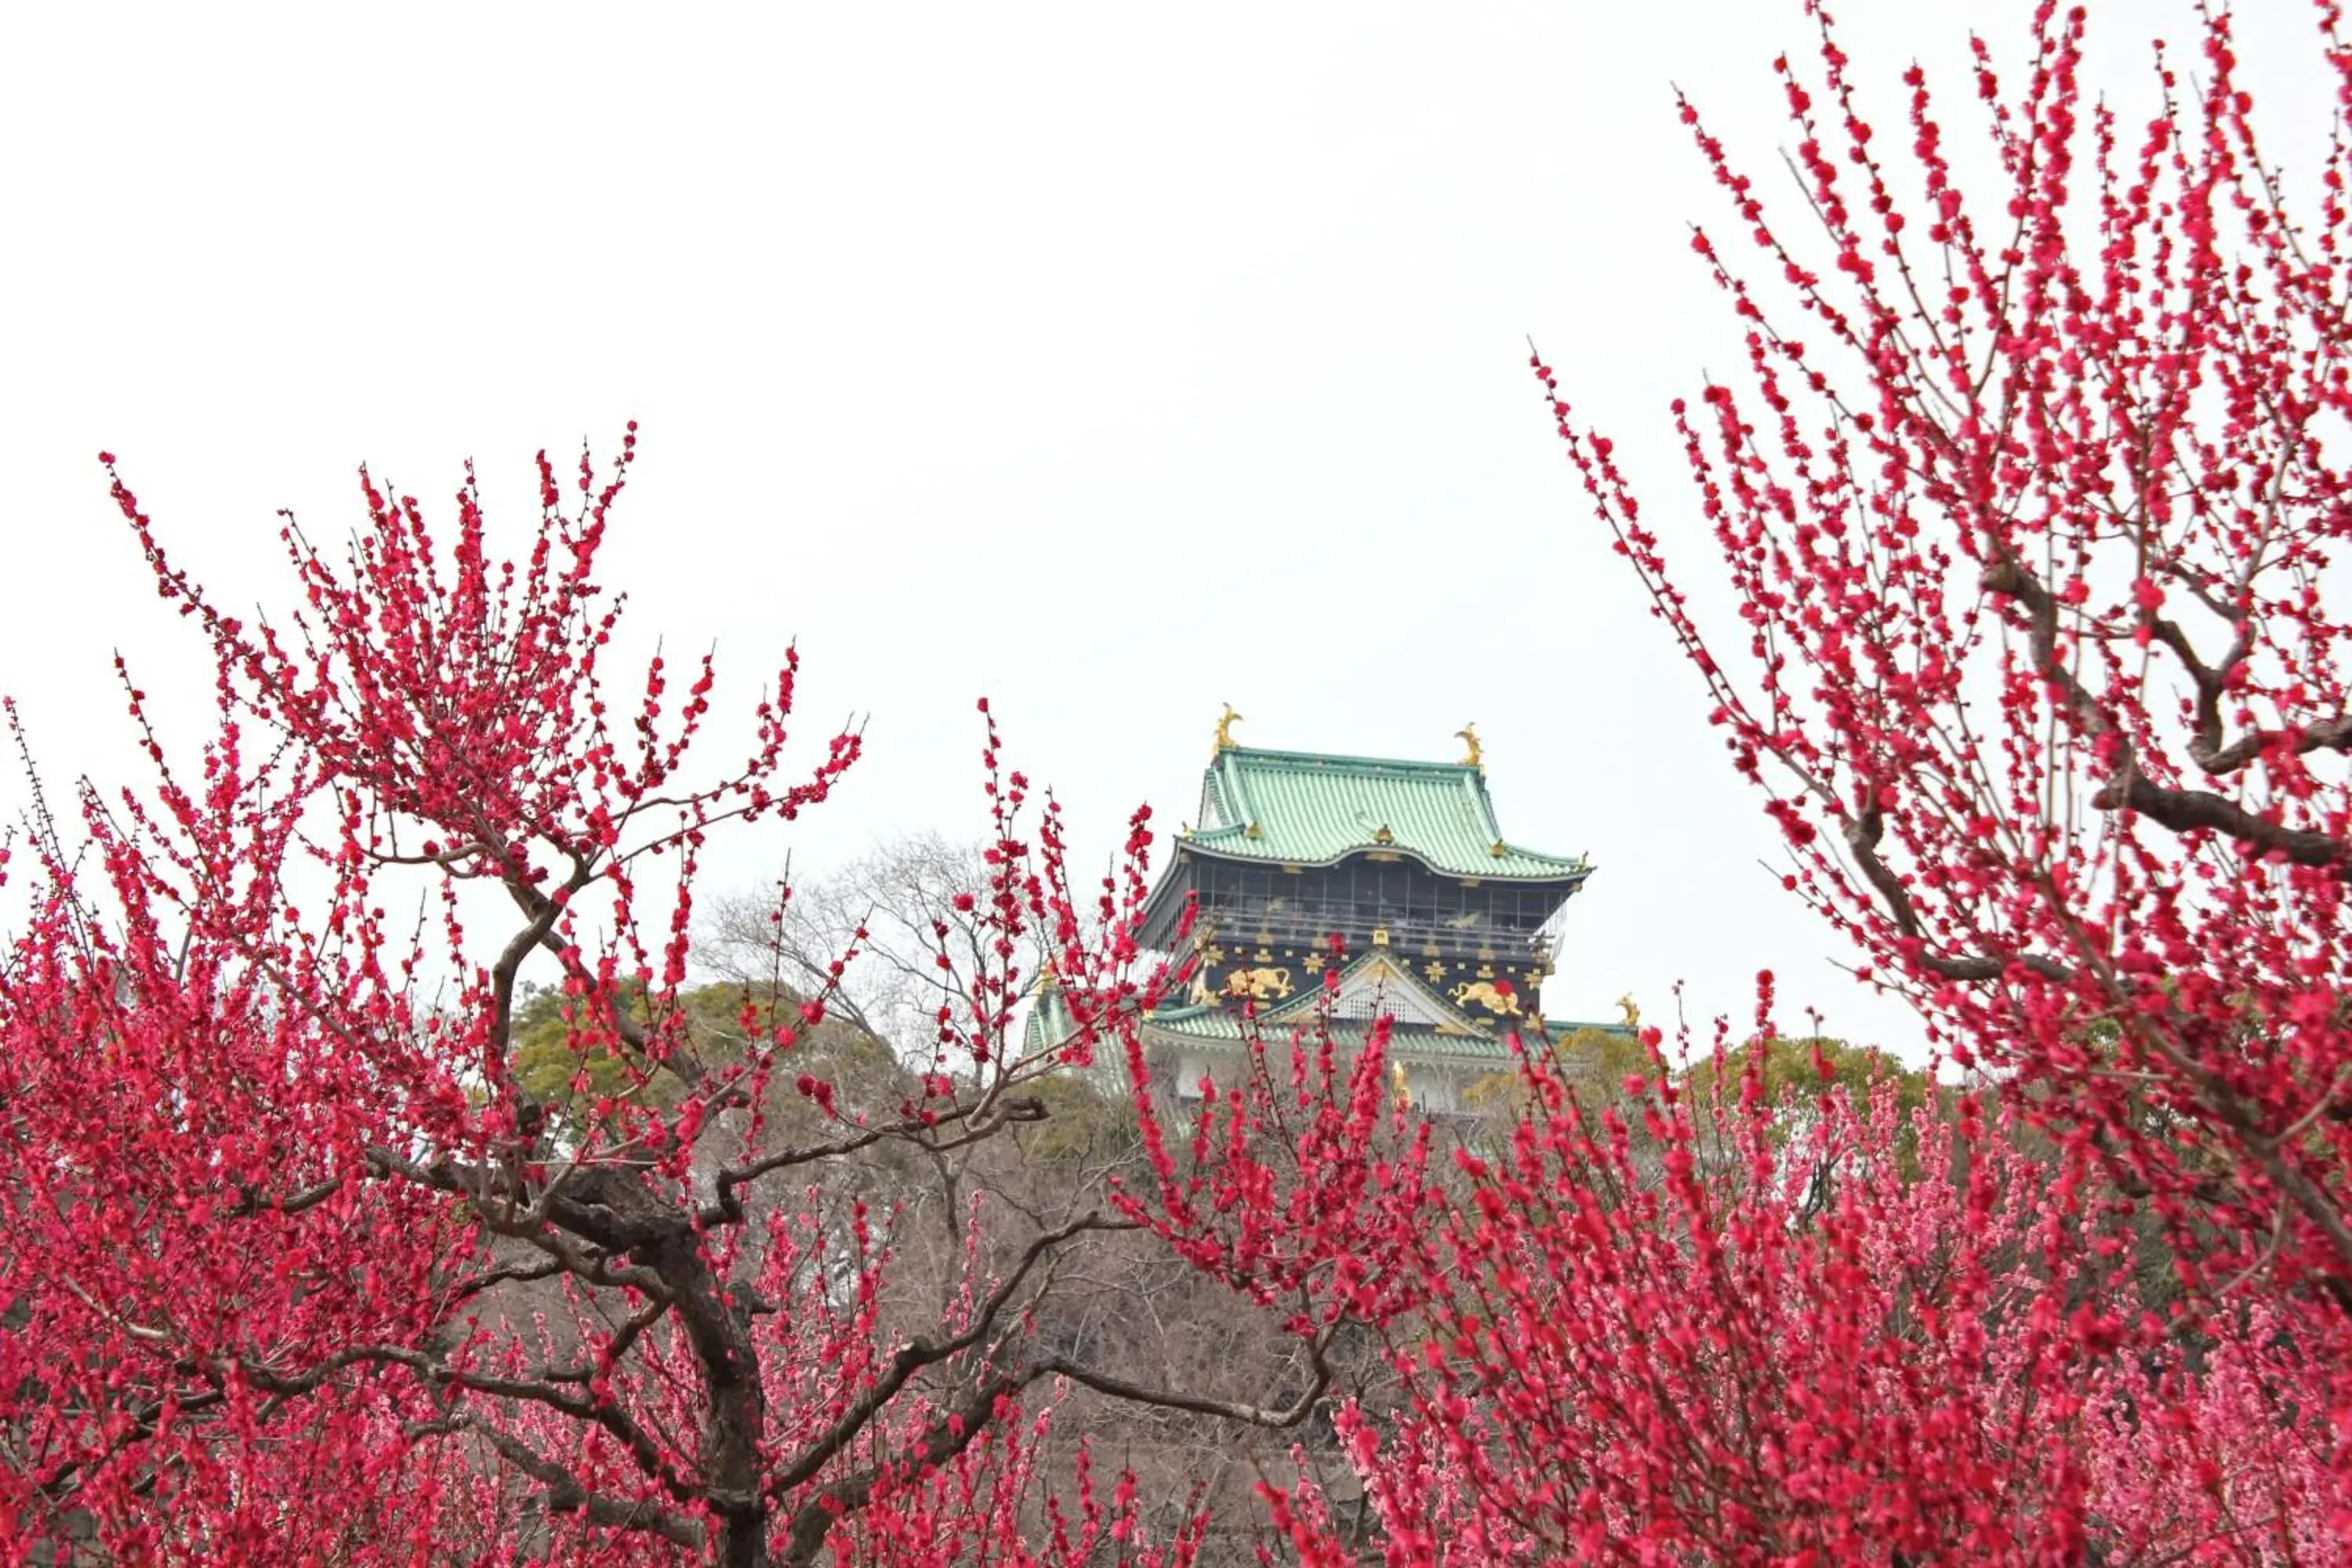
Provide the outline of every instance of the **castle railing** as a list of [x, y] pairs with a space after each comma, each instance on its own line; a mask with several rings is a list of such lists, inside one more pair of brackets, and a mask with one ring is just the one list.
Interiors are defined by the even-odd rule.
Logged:
[[1501, 928], [1486, 925], [1482, 918], [1410, 916], [1373, 906], [1321, 904], [1272, 910], [1248, 907], [1203, 911], [1194, 932], [1196, 940], [1219, 942], [1229, 947], [1239, 944], [1308, 946], [1323, 944], [1334, 932], [1344, 936], [1352, 953], [1374, 944], [1374, 932], [1386, 931], [1388, 945], [1416, 953], [1430, 946], [1448, 954], [1479, 954], [1507, 962], [1549, 962], [1556, 952], [1557, 932], [1547, 929]]

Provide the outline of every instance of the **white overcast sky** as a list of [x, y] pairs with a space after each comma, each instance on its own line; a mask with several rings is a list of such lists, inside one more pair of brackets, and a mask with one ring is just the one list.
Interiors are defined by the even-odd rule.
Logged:
[[[1524, 364], [1530, 333], [1619, 439], [1687, 577], [1716, 580], [1664, 421], [1666, 402], [1738, 349], [1686, 245], [1685, 220], [1721, 213], [1673, 110], [1670, 82], [1690, 90], [1779, 197], [1774, 55], [1809, 37], [1796, 0], [1307, 5], [1110, 5], [16, 7], [0, 31], [0, 687], [18, 698], [49, 773], [130, 777], [128, 732], [107, 659], [120, 647], [149, 686], [202, 704], [201, 651], [148, 587], [93, 455], [112, 447], [179, 559], [231, 600], [284, 603], [274, 510], [331, 539], [356, 517], [356, 464], [443, 509], [468, 455], [516, 530], [528, 521], [531, 452], [611, 448], [634, 416], [644, 445], [606, 575], [632, 593], [635, 632], [718, 652], [739, 700], [798, 637], [810, 760], [844, 715], [869, 716], [869, 754], [838, 800], [795, 827], [738, 836], [712, 867], [722, 888], [837, 863], [900, 831], [981, 828], [975, 696], [995, 700], [1015, 763], [1054, 785], [1098, 850], [1139, 800], [1187, 819], [1222, 702], [1249, 744], [1421, 758], [1458, 755], [1453, 731], [1476, 720], [1506, 832], [1528, 847], [1594, 857], [1547, 1010], [1600, 1017], [1629, 989], [1659, 1018], [1679, 977], [1698, 1011], [1747, 1015], [1759, 966], [1780, 973], [1786, 1021], [1811, 1002], [1835, 1032], [1911, 1049], [1917, 1027], [1834, 970], [1832, 941], [1760, 868], [1775, 839], [1703, 721], [1703, 699], [1580, 500]], [[1921, 58], [1948, 89], [1948, 127], [1976, 124], [1958, 63], [1971, 21], [2014, 63], [2024, 5], [1847, 0], [1847, 41], [1899, 147], [1901, 66]], [[2326, 106], [2294, 0], [2260, 0], [2243, 19], [2266, 117], [2305, 132]], [[2144, 104], [2147, 38], [2190, 32], [2185, 5], [2099, 5], [2102, 78]], [[2306, 170], [2305, 133], [2273, 146]]]

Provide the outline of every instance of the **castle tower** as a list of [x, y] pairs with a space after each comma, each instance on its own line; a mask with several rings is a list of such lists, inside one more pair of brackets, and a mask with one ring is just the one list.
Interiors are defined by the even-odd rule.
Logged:
[[[1181, 835], [1145, 909], [1139, 937], [1145, 947], [1169, 953], [1189, 946], [1201, 959], [1189, 992], [1167, 997], [1142, 1020], [1146, 1058], [1155, 1081], [1189, 1100], [1204, 1074], [1231, 1082], [1250, 1025], [1270, 1042], [1313, 1020], [1328, 987], [1331, 1027], [1344, 1047], [1383, 1015], [1393, 1020], [1388, 1055], [1404, 1091], [1429, 1111], [1454, 1111], [1469, 1083], [1510, 1068], [1509, 1032], [1540, 1028], [1539, 985], [1551, 971], [1561, 912], [1593, 869], [1585, 858], [1553, 856], [1510, 844], [1497, 823], [1475, 731], [1464, 730], [1468, 753], [1457, 762], [1403, 761], [1259, 749], [1233, 742], [1230, 709], [1202, 782], [1196, 826]], [[1051, 1028], [1051, 998], [1044, 998], [1032, 1029]]]

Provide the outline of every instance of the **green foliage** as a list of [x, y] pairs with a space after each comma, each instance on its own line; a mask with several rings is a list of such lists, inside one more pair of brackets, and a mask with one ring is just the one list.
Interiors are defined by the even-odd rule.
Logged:
[[[1649, 1047], [1630, 1031], [1584, 1026], [1550, 1042], [1547, 1050], [1562, 1080], [1589, 1109], [1614, 1104], [1627, 1095], [1626, 1081], [1633, 1077], [1655, 1078], [1658, 1065]], [[1514, 1119], [1527, 1108], [1528, 1089], [1525, 1074], [1516, 1067], [1478, 1079], [1465, 1091], [1464, 1101], [1468, 1110]], [[1545, 1049], [1534, 1039], [1523, 1037], [1525, 1045]]]
[[[799, 1016], [803, 998], [788, 988], [716, 983], [684, 989], [664, 1003], [650, 1004], [644, 985], [629, 981], [621, 989], [618, 1003], [627, 1021], [651, 1032], [658, 1023], [675, 1029], [679, 1049], [708, 1068], [741, 1061], [751, 1040], [745, 1027], [747, 1005], [751, 1029], [767, 1038], [781, 1022], [795, 1031], [785, 1083], [803, 1073], [837, 1084], [846, 1106], [891, 1087], [898, 1068], [887, 1046], [854, 1026], [829, 1019], [810, 1029]], [[514, 1012], [510, 1060], [515, 1081], [530, 1100], [557, 1109], [559, 1121], [583, 1117], [599, 1098], [628, 1099], [662, 1107], [675, 1103], [683, 1093], [682, 1080], [648, 1064], [581, 1000], [551, 988], [539, 988], [520, 1002]]]
[[1728, 1101], [1737, 1101], [1747, 1072], [1757, 1071], [1763, 1101], [1773, 1108], [1775, 1137], [1785, 1143], [1811, 1119], [1823, 1092], [1841, 1089], [1856, 1106], [1866, 1104], [1883, 1088], [1891, 1088], [1902, 1122], [1895, 1142], [1902, 1177], [1907, 1184], [1921, 1175], [1914, 1116], [1929, 1102], [1933, 1086], [1928, 1075], [1878, 1049], [1823, 1037], [1791, 1038], [1776, 1037], [1693, 1063], [1681, 1076], [1682, 1088], [1702, 1106], [1713, 1102], [1719, 1093]]
[[[1733, 1089], [1753, 1063], [1759, 1068], [1763, 1098], [1771, 1104], [1806, 1103], [1828, 1088], [1843, 1088], [1860, 1103], [1884, 1081], [1894, 1085], [1898, 1106], [1906, 1117], [1927, 1101], [1928, 1077], [1882, 1050], [1818, 1037], [1804, 1038], [1776, 1037], [1728, 1051], [1719, 1059], [1726, 1087]], [[1685, 1089], [1703, 1101], [1715, 1096], [1719, 1060], [1712, 1057], [1693, 1063], [1680, 1078]]]
[[[562, 1106], [578, 1098], [624, 1097], [634, 1091], [632, 1064], [641, 1072], [646, 1064], [635, 1060], [612, 1032], [593, 1021], [580, 1000], [551, 987], [537, 987], [515, 1007], [510, 1034], [510, 1070], [519, 1088], [534, 1102]], [[642, 986], [632, 982], [624, 988], [622, 1004], [633, 1023], [650, 1024]], [[676, 1081], [661, 1076], [637, 1091], [654, 1103], [667, 1104], [676, 1097]]]
[[[1704, 1104], [1716, 1097], [1719, 1071], [1725, 1089], [1736, 1098], [1742, 1076], [1755, 1065], [1765, 1101], [1781, 1108], [1784, 1135], [1810, 1113], [1820, 1094], [1829, 1088], [1841, 1088], [1860, 1103], [1885, 1083], [1892, 1085], [1899, 1110], [1906, 1118], [1927, 1103], [1931, 1085], [1927, 1075], [1880, 1050], [1825, 1037], [1794, 1039], [1777, 1037], [1728, 1051], [1719, 1061], [1711, 1057], [1690, 1065], [1675, 1077], [1680, 1089]], [[1630, 1031], [1585, 1026], [1551, 1042], [1548, 1051], [1562, 1079], [1587, 1109], [1601, 1109], [1625, 1100], [1637, 1080], [1655, 1083], [1662, 1065], [1649, 1047]], [[1465, 1096], [1470, 1109], [1513, 1118], [1525, 1110], [1528, 1093], [1523, 1073], [1515, 1069], [1496, 1072], [1473, 1083]]]
[[1055, 1163], [1075, 1163], [1086, 1160], [1116, 1161], [1140, 1151], [1139, 1121], [1132, 1100], [1124, 1095], [1108, 1094], [1076, 1072], [1051, 1072], [1025, 1086], [1024, 1092], [1044, 1105], [1045, 1120], [1024, 1131], [1020, 1141], [1024, 1151], [1033, 1157]]

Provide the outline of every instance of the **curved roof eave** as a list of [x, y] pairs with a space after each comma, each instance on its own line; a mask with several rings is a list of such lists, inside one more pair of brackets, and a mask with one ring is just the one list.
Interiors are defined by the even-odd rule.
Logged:
[[1515, 856], [1551, 863], [1559, 869], [1536, 872], [1493, 869], [1466, 870], [1433, 860], [1424, 853], [1402, 843], [1353, 845], [1324, 858], [1296, 858], [1250, 850], [1226, 850], [1221, 841], [1244, 837], [1245, 829], [1234, 827], [1198, 833], [1179, 842], [1181, 848], [1231, 864], [1280, 865], [1318, 869], [1330, 868], [1358, 855], [1380, 855], [1412, 860], [1436, 875], [1522, 882], [1581, 881], [1598, 868], [1587, 861], [1568, 861], [1506, 843], [1504, 860]]
[[[1510, 1060], [1510, 1047], [1496, 1037], [1483, 1033], [1446, 1033], [1415, 1026], [1391, 1023], [1388, 1046], [1392, 1058], [1444, 1058], [1491, 1060]], [[1250, 1038], [1240, 1018], [1205, 1009], [1179, 1018], [1147, 1017], [1140, 1023], [1145, 1039], [1167, 1044], [1244, 1049]], [[1296, 1020], [1282, 1021], [1260, 1019], [1258, 1038], [1269, 1045], [1282, 1044], [1309, 1032], [1310, 1025]], [[1343, 1045], [1360, 1044], [1370, 1025], [1351, 1020], [1332, 1022], [1330, 1028], [1335, 1040]]]

